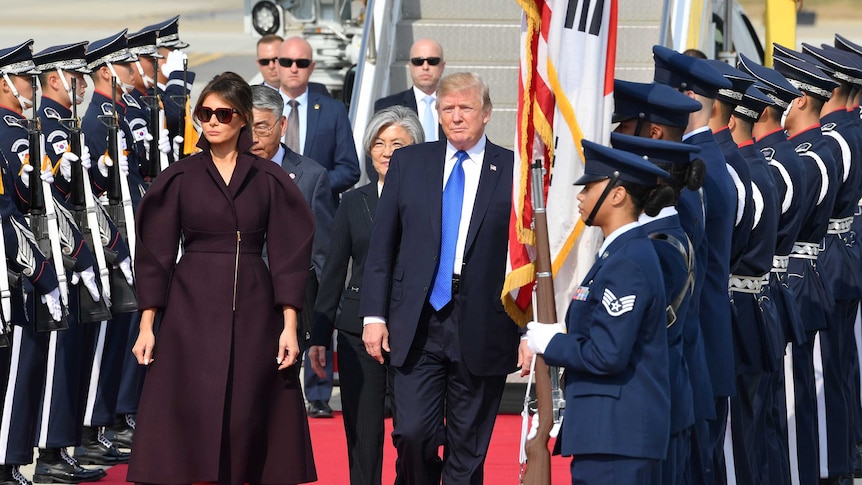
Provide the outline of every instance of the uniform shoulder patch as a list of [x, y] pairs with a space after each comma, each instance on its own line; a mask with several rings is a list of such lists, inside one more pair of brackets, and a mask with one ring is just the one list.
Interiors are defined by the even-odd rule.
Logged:
[[46, 140], [49, 145], [52, 146], [55, 155], [60, 155], [66, 151], [68, 146], [68, 136], [66, 132], [62, 130], [55, 130], [47, 135]]
[[833, 122], [832, 122], [821, 125], [821, 132], [827, 132], [832, 131], [836, 128], [837, 124]]
[[774, 157], [775, 153], [774, 149], [770, 147], [765, 147], [767, 148], [762, 148], [760, 151], [767, 160], [767, 161], [771, 161]]
[[617, 298], [609, 288], [605, 288], [602, 299], [602, 303], [609, 315], [616, 317], [633, 310], [636, 298], [636, 295], [631, 295]]
[[122, 93], [122, 99], [124, 103], [128, 106], [129, 106], [140, 109], [141, 107], [136, 98], [132, 95], [128, 93], [124, 93], [123, 95]]
[[113, 107], [112, 103], [104, 102], [106, 103], [102, 103], [101, 108], [102, 113], [105, 115], [112, 115], [113, 113]]
[[805, 142], [795, 147], [795, 150], [797, 153], [801, 153], [805, 152], [810, 151], [813, 145], [809, 142]]
[[20, 119], [12, 115], [5, 115], [4, 120], [8, 126], [13, 127], [25, 128], [21, 123]]
[[51, 107], [46, 107], [45, 106], [44, 111], [46, 117], [52, 119], [61, 120], [62, 118], [57, 110]]

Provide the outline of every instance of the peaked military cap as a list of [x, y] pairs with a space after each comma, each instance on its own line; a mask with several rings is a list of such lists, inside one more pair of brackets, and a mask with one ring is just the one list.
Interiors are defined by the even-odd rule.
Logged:
[[862, 68], [857, 60], [852, 57], [852, 54], [833, 48], [819, 48], [803, 43], [803, 52], [808, 54], [817, 59], [832, 70], [830, 74], [834, 79], [844, 83], [858, 86], [862, 85]]
[[160, 58], [164, 57], [158, 54], [157, 39], [158, 30], [148, 30], [145, 28], [135, 33], [127, 35], [128, 48], [130, 53], [137, 56], [143, 55], [155, 58]]
[[29, 75], [40, 74], [33, 61], [32, 56], [32, 48], [34, 40], [30, 39], [18, 45], [0, 50], [0, 74], [17, 75]]
[[690, 113], [699, 111], [702, 107], [701, 103], [666, 85], [654, 83], [639, 83], [620, 80], [614, 80], [614, 99], [615, 105], [613, 117], [613, 122], [636, 118], [659, 124], [680, 127], [685, 127], [688, 123]]
[[720, 60], [706, 60], [714, 68], [733, 85], [729, 88], [725, 88], [719, 89], [716, 98], [726, 103], [733, 105], [738, 105], [743, 98], [747, 89], [756, 81], [754, 77]]
[[862, 57], [862, 46], [853, 42], [839, 34], [835, 34], [834, 46], [839, 49], [845, 51], [854, 53]]
[[773, 43], [774, 51], [774, 58], [782, 57], [796, 60], [812, 64], [825, 73], [831, 75], [835, 70], [826, 65], [817, 58], [808, 53], [794, 50], [783, 46], [779, 44]]
[[129, 62], [133, 59], [127, 47], [127, 29], [124, 29], [118, 33], [108, 37], [91, 42], [88, 46], [86, 54], [87, 68], [94, 69], [106, 63], [116, 63]]
[[58, 69], [86, 74], [92, 71], [87, 68], [86, 53], [87, 41], [82, 41], [77, 43], [60, 45], [49, 47], [34, 55], [33, 60], [37, 69], [44, 72]]
[[665, 140], [660, 140], [617, 133], [611, 133], [611, 143], [613, 148], [625, 151], [647, 159], [654, 164], [663, 164], [686, 165], [696, 158], [696, 154], [700, 152], [701, 148], [695, 145]]
[[749, 87], [744, 94], [743, 98], [734, 110], [733, 114], [753, 122], [757, 121], [767, 107], [774, 105], [774, 101], [763, 92], [762, 89], [769, 89], [766, 85], [756, 84]]
[[691, 90], [700, 95], [711, 98], [715, 98], [719, 89], [731, 88], [732, 84], [713, 68], [707, 61], [682, 54], [657, 44], [653, 49], [655, 64], [654, 81], [663, 84], [668, 85], [676, 89]]
[[186, 48], [190, 45], [180, 40], [178, 32], [179, 15], [162, 22], [145, 27], [140, 31], [147, 31], [152, 30], [157, 33], [156, 43], [157, 47], [164, 47], [172, 49], [181, 49]]
[[785, 110], [793, 100], [803, 95], [783, 76], [775, 70], [761, 65], [740, 53], [737, 68], [748, 73], [757, 79], [762, 84], [772, 89], [772, 92], [765, 92], [766, 95], [771, 98], [775, 105]]
[[616, 173], [620, 181], [626, 181], [642, 185], [651, 186], [658, 185], [658, 178], [669, 180], [669, 174], [656, 166], [643, 157], [624, 151], [603, 146], [588, 140], [582, 140], [585, 161], [584, 168], [584, 173], [574, 184], [581, 185], [613, 177]]
[[790, 83], [799, 90], [817, 97], [824, 100], [830, 99], [832, 95], [832, 90], [838, 87], [838, 83], [816, 66], [810, 63], [788, 58], [780, 57], [775, 57], [774, 60], [776, 70], [787, 78]]

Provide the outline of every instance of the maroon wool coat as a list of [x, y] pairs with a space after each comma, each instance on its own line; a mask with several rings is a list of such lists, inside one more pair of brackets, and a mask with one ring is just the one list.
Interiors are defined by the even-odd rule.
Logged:
[[[155, 483], [229, 482], [234, 483], [291, 484], [317, 480], [297, 366], [277, 371], [278, 338], [283, 328], [282, 305], [301, 309], [310, 262], [313, 231], [313, 217], [303, 196], [281, 166], [247, 153], [252, 141], [244, 128], [238, 144], [240, 153], [229, 185], [225, 185], [211, 158], [206, 140], [202, 141], [202, 152], [177, 162], [160, 174], [138, 206], [137, 223], [136, 275], [139, 306], [164, 312], [141, 398], [134, 447], [128, 474], [128, 481]], [[182, 260], [175, 264], [180, 234], [185, 239]], [[270, 269], [265, 266], [260, 253], [266, 239]]]

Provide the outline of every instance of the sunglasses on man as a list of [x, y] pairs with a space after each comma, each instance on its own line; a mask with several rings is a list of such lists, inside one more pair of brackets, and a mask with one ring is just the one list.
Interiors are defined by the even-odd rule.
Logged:
[[439, 57], [414, 57], [409, 60], [413, 65], [418, 67], [421, 66], [426, 62], [431, 66], [436, 66], [443, 60]]
[[300, 59], [282, 58], [278, 58], [278, 62], [281, 67], [290, 68], [295, 62], [298, 68], [303, 69], [308, 68], [311, 64], [311, 59]]
[[195, 112], [196, 117], [202, 122], [208, 122], [214, 114], [219, 123], [227, 124], [231, 122], [235, 113], [238, 113], [238, 110], [231, 108], [218, 108], [214, 109], [206, 106], [200, 106]]
[[271, 63], [278, 62], [279, 57], [275, 57], [271, 58], [262, 58], [257, 60], [258, 64], [262, 66], [267, 66], [271, 64]]

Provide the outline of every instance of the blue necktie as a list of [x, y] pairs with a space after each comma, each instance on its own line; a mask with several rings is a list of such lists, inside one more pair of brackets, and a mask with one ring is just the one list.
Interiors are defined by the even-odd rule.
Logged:
[[437, 131], [438, 133], [437, 123], [434, 118], [432, 105], [435, 98], [429, 95], [424, 98], [426, 106], [423, 116], [422, 124], [424, 129], [426, 142], [437, 141]]
[[456, 247], [458, 238], [464, 194], [464, 178], [463, 161], [469, 157], [465, 151], [456, 152], [457, 160], [451, 172], [443, 191], [442, 204], [442, 221], [440, 255], [438, 262], [437, 274], [432, 289], [429, 301], [434, 309], [438, 311], [451, 301], [452, 293], [452, 281]]

